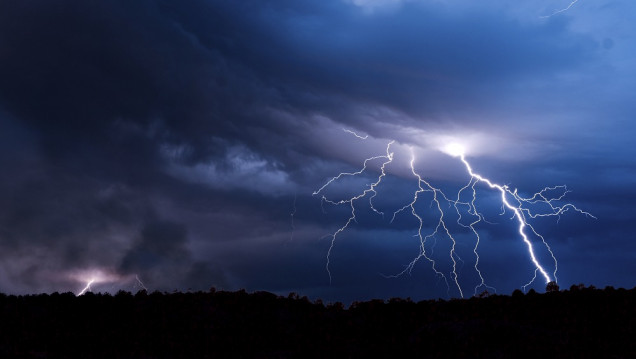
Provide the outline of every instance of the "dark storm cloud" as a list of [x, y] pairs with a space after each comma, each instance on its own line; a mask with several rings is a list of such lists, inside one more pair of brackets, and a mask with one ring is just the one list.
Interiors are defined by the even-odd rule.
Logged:
[[226, 286], [225, 280], [220, 272], [213, 272], [206, 263], [194, 261], [188, 246], [187, 230], [184, 225], [164, 220], [154, 220], [148, 220], [142, 229], [139, 238], [135, 239], [132, 247], [123, 257], [120, 268], [122, 273], [136, 273], [144, 279], [145, 285], [161, 290], [166, 290], [181, 287], [194, 288], [198, 290], [207, 289], [202, 279], [221, 287]]
[[[523, 25], [492, 14], [451, 14], [424, 5], [410, 4], [398, 16], [368, 15], [345, 3], [279, 2], [258, 2], [198, 1], [185, 4], [149, 1], [90, 4], [67, 1], [56, 5], [36, 2], [4, 5], [2, 24], [4, 63], [2, 68], [4, 107], [37, 131], [46, 154], [59, 161], [84, 162], [77, 166], [107, 173], [125, 173], [142, 182], [162, 165], [156, 146], [165, 143], [186, 148], [179, 160], [190, 165], [221, 156], [227, 146], [210, 139], [214, 137], [245, 144], [271, 161], [280, 158], [288, 165], [300, 164], [269, 141], [274, 137], [304, 136], [317, 124], [309, 119], [317, 113], [373, 131], [376, 122], [388, 121], [381, 113], [360, 113], [360, 107], [387, 107], [421, 117], [425, 113], [444, 111], [450, 106], [476, 106], [483, 96], [482, 81], [497, 82], [509, 78], [575, 67], [593, 55], [594, 44], [587, 38], [576, 39], [566, 31], [566, 20], [555, 19], [539, 26]], [[388, 119], [412, 126], [405, 117]], [[110, 160], [125, 155], [126, 161]], [[84, 152], [84, 157], [66, 155]], [[291, 123], [305, 120], [305, 125]]]
[[[427, 2], [407, 2], [387, 12], [365, 10], [344, 1], [104, 1], [33, 1], [0, 3], [0, 166], [6, 175], [0, 177], [0, 245], [3, 261], [0, 289], [19, 291], [52, 290], [44, 274], [107, 266], [123, 275], [139, 274], [157, 288], [235, 286], [242, 282], [261, 289], [303, 288], [318, 293], [326, 277], [304, 268], [309, 284], [303, 287], [301, 274], [284, 275], [324, 254], [297, 248], [282, 251], [295, 259], [282, 260], [279, 246], [292, 237], [316, 239], [342, 224], [337, 209], [322, 215], [319, 200], [308, 196], [331, 175], [358, 165], [361, 158], [383, 153], [386, 137], [412, 141], [411, 131], [463, 127], [491, 132], [517, 130], [540, 147], [563, 140], [565, 131], [550, 131], [552, 123], [563, 123], [565, 129], [577, 122], [559, 113], [541, 122], [533, 112], [545, 105], [562, 110], [564, 105], [587, 105], [595, 94], [554, 95], [611, 73], [604, 65], [604, 51], [621, 51], [621, 40], [606, 41], [573, 29], [572, 19], [564, 16], [526, 23], [486, 8], [457, 11]], [[505, 171], [493, 164], [493, 170], [521, 187], [543, 178], [543, 173], [524, 176], [515, 165]], [[575, 162], [554, 180], [575, 180], [586, 163]], [[595, 164], [595, 178], [607, 180], [616, 166], [607, 162]], [[382, 138], [363, 142], [341, 131], [345, 126]], [[563, 154], [537, 162], [548, 170], [559, 167], [569, 155]], [[274, 277], [251, 271], [278, 262]], [[631, 118], [623, 103], [611, 110], [622, 118]], [[412, 187], [408, 172], [394, 183]], [[594, 68], [603, 68], [595, 78], [581, 73]], [[519, 119], [510, 115], [526, 110], [531, 114]], [[600, 150], [589, 155], [595, 159], [608, 157]], [[382, 230], [383, 226], [371, 220], [369, 229]], [[598, 131], [588, 128], [586, 137], [594, 139]], [[584, 123], [597, 121], [590, 110]], [[614, 141], [607, 151], [620, 146], [623, 141]], [[295, 226], [291, 221], [292, 210], [297, 210]], [[355, 251], [344, 246], [343, 257]], [[600, 199], [579, 197], [592, 203]], [[527, 131], [536, 122], [536, 133]], [[361, 267], [372, 267], [372, 258]], [[580, 180], [582, 188], [593, 187]], [[406, 225], [391, 230], [409, 230]]]
[[[568, 34], [565, 20], [554, 19], [539, 26], [524, 25], [489, 13], [453, 15], [422, 5], [411, 4], [400, 12], [400, 16], [365, 15], [345, 3], [280, 2], [272, 3], [255, 2], [197, 1], [186, 4], [147, 1], [131, 3], [117, 2], [94, 4], [67, 1], [56, 5], [36, 2], [4, 5], [2, 26], [4, 59], [2, 92], [7, 108], [46, 131], [49, 142], [78, 134], [93, 135], [90, 141], [113, 141], [113, 136], [95, 136], [105, 130], [120, 132], [121, 128], [112, 128], [114, 122], [132, 122], [154, 139], [194, 145], [192, 156], [210, 154], [210, 136], [240, 136], [244, 142], [260, 127], [275, 129], [287, 122], [267, 117], [266, 108], [277, 108], [299, 115], [315, 112], [330, 112], [344, 122], [351, 106], [343, 106], [343, 100], [394, 107], [399, 110], [444, 106], [462, 96], [477, 96], [474, 89], [486, 79], [490, 82], [512, 77], [546, 74], [564, 68], [572, 69], [592, 57], [595, 45], [589, 38]], [[58, 143], [47, 149], [61, 151], [65, 148]]]
[[[37, 130], [47, 155], [61, 157], [78, 150], [92, 150], [107, 158], [119, 153], [101, 153], [97, 151], [120, 145], [126, 146], [126, 138], [117, 138], [124, 126], [151, 134], [158, 121], [175, 121], [175, 117], [186, 115], [185, 110], [192, 107], [201, 91], [189, 90], [197, 86], [194, 73], [201, 60], [160, 16], [159, 9], [150, 2], [93, 4], [69, 1], [55, 4], [36, 2], [5, 4], [2, 12], [3, 82], [1, 89], [5, 108]], [[143, 151], [143, 142], [135, 149]]]

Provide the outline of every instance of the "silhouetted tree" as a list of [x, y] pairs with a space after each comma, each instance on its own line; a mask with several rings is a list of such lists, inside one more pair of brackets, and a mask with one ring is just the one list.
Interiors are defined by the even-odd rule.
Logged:
[[338, 302], [328, 304], [327, 307], [328, 309], [337, 310], [344, 310], [344, 305], [343, 303], [338, 301]]
[[492, 294], [486, 290], [484, 290], [484, 291], [478, 294], [477, 297], [480, 298], [486, 298], [490, 296]]
[[559, 287], [557, 283], [554, 281], [550, 281], [546, 286], [546, 292], [548, 293], [553, 292], [557, 292], [559, 291]]
[[30, 296], [0, 295], [0, 358], [63, 357], [123, 358], [202, 357], [258, 357], [312, 357], [391, 357], [397, 352], [416, 357], [523, 357], [636, 357], [636, 325], [636, 289], [596, 290], [574, 286], [578, 292], [574, 296], [568, 291], [555, 291], [550, 295], [514, 290], [512, 297], [492, 294], [487, 300], [471, 299], [413, 301], [397, 298], [356, 302], [349, 310], [340, 302], [324, 305], [293, 293], [290, 298], [266, 292], [225, 292], [162, 293], [157, 291], [144, 295], [122, 291], [113, 296], [100, 293], [93, 293], [77, 297], [72, 293]]
[[574, 292], [582, 290], [585, 288], [585, 285], [581, 283], [577, 285], [574, 285], [574, 284], [570, 287], [570, 291]]

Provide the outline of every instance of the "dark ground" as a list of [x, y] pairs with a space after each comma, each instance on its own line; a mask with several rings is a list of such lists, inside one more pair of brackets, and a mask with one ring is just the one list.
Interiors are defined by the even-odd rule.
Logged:
[[0, 358], [198, 358], [255, 357], [260, 358], [339, 357], [387, 357], [518, 358], [531, 356], [541, 358], [636, 358], [636, 288], [631, 290], [608, 288], [600, 290], [580, 286], [544, 294], [515, 292], [512, 296], [494, 295], [463, 300], [432, 300], [415, 303], [407, 299], [376, 300], [354, 303], [347, 309], [340, 303], [325, 305], [296, 296], [280, 297], [264, 291], [250, 294], [244, 292], [148, 293], [86, 294], [77, 298], [73, 293], [16, 296], [0, 294]]

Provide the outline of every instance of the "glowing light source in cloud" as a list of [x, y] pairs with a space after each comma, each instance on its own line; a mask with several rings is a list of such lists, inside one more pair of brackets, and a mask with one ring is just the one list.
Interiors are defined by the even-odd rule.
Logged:
[[459, 143], [453, 142], [443, 147], [442, 151], [454, 157], [458, 157], [461, 156], [463, 157], [466, 151], [465, 146]]

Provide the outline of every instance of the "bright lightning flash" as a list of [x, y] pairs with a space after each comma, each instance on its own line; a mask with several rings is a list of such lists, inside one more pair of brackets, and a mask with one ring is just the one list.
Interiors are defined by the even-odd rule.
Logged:
[[[460, 189], [452, 199], [440, 189], [435, 187], [415, 170], [415, 153], [411, 150], [410, 170], [418, 185], [414, 193], [411, 201], [393, 213], [391, 223], [400, 213], [408, 211], [418, 222], [417, 236], [420, 242], [419, 253], [406, 267], [403, 271], [390, 277], [396, 277], [410, 272], [422, 257], [429, 262], [436, 275], [444, 279], [450, 291], [449, 278], [463, 298], [464, 292], [459, 282], [457, 266], [459, 261], [463, 262], [456, 251], [457, 242], [445, 217], [450, 208], [454, 208], [457, 225], [469, 229], [475, 239], [473, 248], [474, 260], [474, 269], [480, 279], [474, 290], [474, 295], [481, 287], [495, 289], [488, 285], [479, 268], [479, 258], [478, 249], [481, 239], [475, 225], [482, 222], [489, 223], [479, 211], [476, 204], [478, 196], [477, 185], [482, 184], [499, 193], [503, 211], [510, 210], [516, 220], [518, 233], [526, 247], [534, 269], [534, 275], [527, 284], [523, 285], [524, 289], [535, 281], [538, 272], [544, 278], [546, 283], [557, 280], [558, 263], [554, 254], [544, 237], [535, 230], [528, 220], [540, 217], [558, 217], [569, 210], [594, 218], [591, 214], [580, 209], [569, 203], [561, 202], [568, 192], [566, 186], [547, 187], [527, 198], [521, 197], [516, 189], [512, 190], [506, 185], [500, 185], [475, 172], [465, 156], [466, 148], [458, 143], [451, 143], [439, 149], [444, 153], [459, 158], [470, 178], [467, 184]], [[352, 222], [356, 221], [356, 203], [366, 197], [372, 211], [380, 215], [385, 214], [375, 207], [373, 201], [378, 193], [376, 189], [387, 174], [385, 169], [394, 159], [394, 153], [390, 151], [394, 141], [387, 144], [385, 154], [365, 159], [361, 170], [354, 172], [343, 172], [327, 181], [322, 187], [315, 191], [313, 195], [322, 194], [321, 201], [334, 205], [349, 205], [351, 209], [349, 218], [340, 228], [330, 235], [331, 241], [327, 254], [326, 268], [331, 282], [330, 257], [338, 236], [347, 229]], [[381, 161], [379, 168], [377, 179], [361, 192], [349, 198], [338, 200], [329, 199], [323, 193], [328, 186], [345, 177], [358, 176], [367, 171], [371, 161]], [[438, 269], [436, 262], [427, 252], [427, 242], [441, 237], [450, 240], [450, 250], [448, 255], [452, 264], [452, 268], [448, 276]], [[419, 212], [416, 205], [424, 192], [432, 194], [431, 206], [437, 219], [431, 233], [423, 233], [424, 223], [424, 215]], [[533, 241], [543, 245], [553, 260], [554, 271], [550, 274], [536, 257]], [[536, 211], [537, 206], [543, 211]]]
[[454, 142], [445, 146], [442, 150], [444, 152], [454, 157], [464, 156], [465, 152], [465, 147], [461, 144]]
[[82, 290], [77, 293], [77, 297], [93, 290], [93, 285], [104, 283], [129, 283], [134, 280], [135, 282], [135, 287], [145, 290], [148, 290], [140, 279], [138, 275], [121, 275], [110, 271], [99, 269], [94, 269], [90, 270], [87, 270], [76, 272], [70, 275], [70, 278], [74, 280], [85, 284]]
[[78, 275], [76, 279], [82, 281], [86, 283], [85, 287], [76, 295], [80, 296], [84, 294], [89, 291], [92, 291], [92, 285], [107, 282], [113, 282], [119, 280], [119, 276], [114, 275], [100, 270], [91, 270]]
[[92, 291], [91, 286], [97, 280], [94, 278], [90, 278], [92, 279], [89, 279], [86, 285], [77, 295], [80, 296], [84, 294], [88, 291]]
[[[471, 166], [462, 153], [460, 158], [471, 178], [468, 184], [459, 191], [458, 199], [464, 189], [471, 188], [473, 196], [471, 202], [467, 204], [469, 207], [469, 212], [474, 214], [478, 213], [475, 204], [476, 193], [475, 192], [475, 185], [480, 182], [487, 184], [492, 189], [496, 189], [501, 195], [501, 199], [503, 206], [513, 212], [518, 224], [518, 231], [520, 235], [527, 247], [530, 258], [535, 267], [542, 275], [547, 283], [553, 280], [556, 282], [558, 265], [556, 258], [550, 247], [544, 239], [527, 220], [527, 217], [533, 218], [540, 217], [554, 216], [558, 217], [570, 209], [590, 217], [595, 218], [594, 216], [587, 212], [581, 210], [573, 205], [568, 203], [560, 205], [555, 203], [561, 200], [569, 190], [564, 186], [547, 187], [529, 198], [522, 197], [518, 194], [517, 189], [512, 190], [506, 185], [500, 185], [492, 182], [488, 179], [474, 172]], [[536, 257], [533, 245], [526, 231], [526, 227], [535, 236], [539, 238], [550, 254], [554, 262], [555, 267], [552, 279], [543, 266], [541, 265]], [[549, 207], [550, 211], [542, 213], [533, 213], [529, 207], [524, 205], [532, 205], [539, 203], [543, 203]], [[548, 197], [546, 193], [556, 190], [561, 190], [560, 194], [555, 197]], [[525, 287], [533, 282], [534, 278]]]

